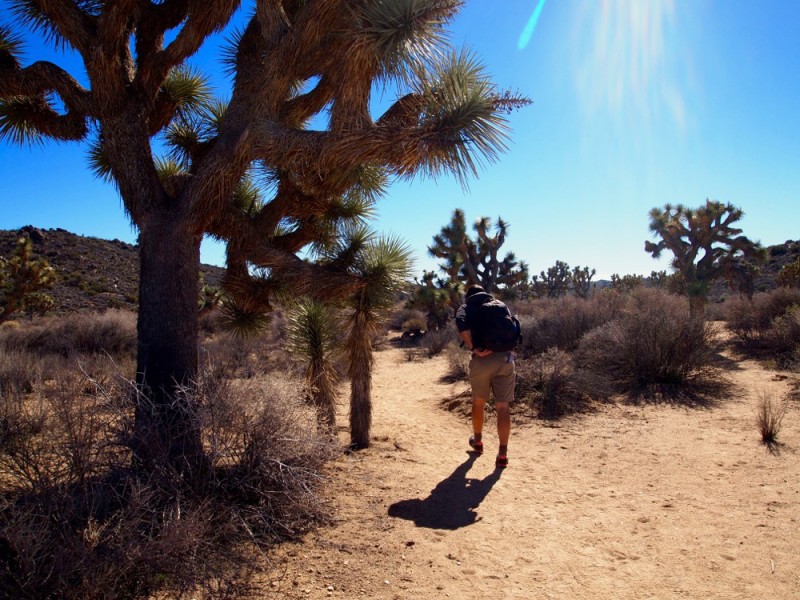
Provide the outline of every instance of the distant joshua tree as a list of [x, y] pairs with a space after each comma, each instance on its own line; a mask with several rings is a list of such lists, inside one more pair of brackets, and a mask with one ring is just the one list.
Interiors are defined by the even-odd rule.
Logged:
[[628, 274], [621, 276], [615, 273], [611, 275], [610, 281], [612, 289], [622, 293], [629, 293], [635, 289], [643, 285], [644, 279], [642, 275]]
[[785, 287], [795, 287], [800, 288], [800, 258], [797, 258], [792, 262], [783, 266], [779, 272], [777, 278], [778, 285]]
[[673, 254], [672, 266], [684, 279], [692, 314], [702, 316], [711, 285], [714, 280], [725, 277], [731, 285], [745, 293], [752, 288], [752, 280], [755, 272], [753, 261], [763, 260], [765, 253], [759, 244], [742, 235], [742, 230], [732, 226], [744, 216], [742, 210], [730, 204], [707, 200], [705, 205], [693, 210], [681, 205], [666, 204], [663, 209], [653, 208], [650, 212], [650, 231], [661, 239], [657, 243], [645, 241], [645, 250], [657, 259], [665, 248]]
[[411, 297], [407, 303], [408, 308], [420, 310], [426, 312], [426, 329], [431, 330], [439, 329], [447, 323], [451, 316], [452, 300], [455, 295], [460, 303], [459, 286], [449, 281], [438, 279], [433, 271], [424, 271], [421, 280], [415, 280], [417, 285], [413, 290]]
[[[462, 282], [466, 285], [479, 284], [489, 293], [496, 292], [500, 285], [510, 289], [528, 279], [528, 266], [522, 261], [517, 261], [515, 255], [509, 251], [501, 260], [498, 255], [501, 248], [505, 242], [509, 226], [507, 222], [498, 217], [491, 235], [492, 225], [489, 217], [482, 217], [474, 223], [475, 238], [470, 238], [466, 230], [465, 212], [457, 208], [453, 213], [451, 220], [433, 239], [433, 244], [427, 248], [432, 257], [443, 259], [440, 269], [448, 276], [451, 282]], [[461, 299], [455, 298], [454, 302], [458, 303]]]
[[532, 278], [532, 286], [537, 297], [557, 298], [566, 295], [569, 291], [572, 280], [572, 275], [569, 265], [563, 261], [557, 260], [555, 264], [546, 271], [541, 271], [539, 276], [534, 275]]
[[571, 278], [573, 290], [578, 297], [586, 299], [590, 296], [595, 285], [591, 282], [596, 272], [595, 268], [590, 270], [588, 266], [582, 268], [577, 266], [572, 269]]
[[52, 287], [56, 279], [55, 269], [44, 259], [32, 257], [32, 243], [28, 235], [18, 239], [16, 246], [11, 256], [7, 259], [0, 257], [0, 323], [6, 322], [16, 311], [37, 312], [42, 313], [53, 307], [54, 299], [43, 291]]

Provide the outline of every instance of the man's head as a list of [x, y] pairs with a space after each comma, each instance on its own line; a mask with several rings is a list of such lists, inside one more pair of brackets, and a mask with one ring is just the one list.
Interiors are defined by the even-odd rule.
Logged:
[[465, 297], [467, 299], [477, 293], [485, 292], [484, 288], [478, 284], [470, 285], [466, 292]]

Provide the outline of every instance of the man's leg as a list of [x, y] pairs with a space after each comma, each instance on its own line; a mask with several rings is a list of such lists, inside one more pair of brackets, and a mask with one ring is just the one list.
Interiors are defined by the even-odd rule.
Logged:
[[486, 399], [484, 398], [473, 395], [472, 400], [472, 424], [475, 441], [481, 441], [481, 436], [484, 423], [485, 412], [484, 412]]
[[510, 435], [511, 424], [510, 413], [510, 407], [508, 402], [496, 402], [495, 407], [497, 419], [497, 425], [500, 450], [499, 453], [503, 455], [507, 455], [507, 448]]
[[506, 355], [506, 361], [501, 367], [492, 381], [492, 387], [494, 392], [499, 444], [498, 458], [496, 463], [497, 467], [504, 467], [508, 465], [507, 454], [511, 425], [510, 404], [514, 397], [515, 371], [512, 354]]
[[472, 408], [471, 412], [473, 432], [473, 436], [471, 437], [470, 446], [479, 453], [482, 453], [483, 447], [481, 438], [484, 421], [484, 411], [485, 405], [490, 396], [491, 384], [491, 365], [487, 359], [483, 357], [473, 356], [470, 363], [470, 382], [472, 389]]

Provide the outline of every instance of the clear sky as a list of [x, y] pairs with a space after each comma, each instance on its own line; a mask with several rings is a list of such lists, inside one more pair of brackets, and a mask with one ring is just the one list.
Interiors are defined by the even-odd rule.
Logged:
[[[654, 261], [644, 250], [650, 208], [670, 202], [698, 206], [711, 199], [732, 203], [746, 212], [741, 224], [745, 234], [767, 245], [800, 238], [800, 0], [468, 0], [451, 31], [454, 45], [466, 45], [479, 55], [500, 88], [518, 91], [534, 100], [534, 104], [511, 115], [512, 143], [497, 163], [487, 165], [466, 191], [452, 178], [395, 183], [379, 205], [378, 230], [404, 237], [417, 252], [417, 270], [436, 268], [425, 248], [457, 207], [465, 210], [468, 220], [501, 216], [511, 224], [506, 246], [538, 273], [560, 260], [597, 269], [597, 278], [668, 268], [666, 260]], [[45, 228], [60, 227], [84, 235], [135, 241], [136, 236], [112, 187], [95, 180], [87, 168], [85, 147], [59, 143], [24, 149], [0, 141], [0, 230], [31, 224]], [[212, 76], [221, 96], [227, 94], [227, 83], [214, 48], [203, 49], [193, 62]], [[203, 262], [223, 263], [223, 249], [217, 244], [203, 244]], [[79, 74], [74, 58], [48, 53], [47, 57]], [[27, 44], [27, 61], [46, 56], [39, 42]], [[2, 3], [0, 21], [11, 24], [7, 7]]]

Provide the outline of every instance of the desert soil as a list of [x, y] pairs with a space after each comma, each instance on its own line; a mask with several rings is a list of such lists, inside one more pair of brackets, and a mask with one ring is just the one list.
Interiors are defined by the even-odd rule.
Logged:
[[[378, 353], [373, 382], [373, 447], [342, 457], [331, 465], [324, 493], [333, 504], [335, 523], [271, 553], [263, 587], [265, 597], [399, 599], [447, 598], [670, 599], [800, 599], [800, 405], [791, 403], [778, 439], [783, 443], [771, 453], [762, 443], [754, 420], [758, 394], [766, 390], [781, 398], [798, 376], [770, 371], [751, 361], [737, 361], [729, 373], [734, 392], [711, 407], [606, 404], [595, 412], [552, 423], [534, 419], [516, 419], [509, 448], [510, 468], [494, 469], [497, 438], [491, 420], [484, 433], [486, 453], [478, 458], [468, 452], [469, 421], [461, 411], [443, 411], [442, 402], [467, 391], [467, 383], [446, 383], [447, 360], [444, 356], [411, 362], [401, 348], [388, 344]], [[339, 423], [347, 424], [346, 406]]]

